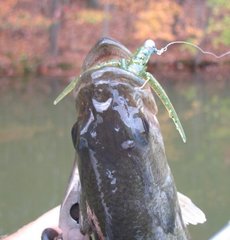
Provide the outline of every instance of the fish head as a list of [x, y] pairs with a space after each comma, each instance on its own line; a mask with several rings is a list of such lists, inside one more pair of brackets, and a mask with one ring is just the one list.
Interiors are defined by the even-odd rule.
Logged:
[[142, 86], [146, 81], [131, 73], [116, 67], [104, 67], [99, 69], [86, 71], [81, 77], [76, 87], [74, 94], [76, 103], [77, 121], [73, 128], [72, 135], [75, 148], [78, 140], [82, 135], [89, 134], [95, 140], [94, 145], [98, 140], [98, 136], [106, 131], [110, 133], [111, 136], [118, 138], [122, 141], [128, 137], [134, 141], [138, 141], [143, 144], [148, 142], [149, 123], [151, 127], [160, 128], [156, 117], [157, 111], [157, 107], [151, 88], [147, 86], [143, 89]]

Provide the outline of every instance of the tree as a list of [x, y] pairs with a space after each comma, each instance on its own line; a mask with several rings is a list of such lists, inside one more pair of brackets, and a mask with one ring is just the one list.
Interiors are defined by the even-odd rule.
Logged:
[[58, 53], [58, 37], [60, 26], [61, 11], [62, 3], [61, 5], [61, 0], [51, 0], [50, 2], [49, 9], [49, 13], [51, 20], [52, 18], [52, 23], [49, 30], [49, 53], [52, 55], [56, 56]]
[[213, 43], [217, 45], [218, 44], [230, 45], [230, 27], [229, 29], [230, 23], [230, 2], [225, 0], [209, 0], [208, 2], [211, 8], [212, 12], [213, 13], [209, 23], [209, 33], [214, 34], [215, 36]]
[[148, 4], [148, 8], [138, 12], [138, 19], [135, 25], [136, 33], [135, 35], [137, 38], [144, 39], [148, 36], [148, 38], [156, 39], [156, 38], [168, 41], [172, 40], [174, 37], [173, 30], [173, 26], [175, 19], [181, 12], [181, 8], [178, 4], [174, 2], [169, 2], [168, 0], [164, 0], [159, 2], [155, 1]]
[[87, 6], [90, 8], [98, 8], [99, 6], [99, 0], [87, 0]]

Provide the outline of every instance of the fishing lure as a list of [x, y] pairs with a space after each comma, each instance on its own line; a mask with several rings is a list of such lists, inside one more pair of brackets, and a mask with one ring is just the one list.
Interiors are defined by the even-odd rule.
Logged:
[[[133, 55], [123, 45], [122, 48], [126, 54], [125, 56], [119, 59], [106, 61], [104, 63], [101, 59], [98, 65], [91, 65], [92, 59], [87, 64], [83, 64], [83, 72], [80, 76], [75, 78], [63, 91], [56, 99], [54, 102], [55, 105], [74, 89], [78, 81], [85, 72], [98, 69], [102, 67], [108, 66], [115, 67], [122, 69], [136, 75], [137, 77], [142, 78], [145, 82], [142, 87], [146, 84], [149, 84], [154, 91], [158, 96], [164, 105], [168, 112], [170, 117], [173, 121], [176, 127], [179, 132], [183, 142], [186, 142], [186, 136], [184, 130], [177, 114], [169, 98], [163, 88], [160, 84], [152, 74], [146, 71], [147, 64], [152, 54], [156, 54], [160, 55], [161, 53], [156, 47], [154, 41], [148, 39]], [[93, 49], [90, 55], [93, 55], [93, 52], [96, 52], [106, 42], [113, 45], [114, 51], [111, 52], [115, 52], [117, 47], [115, 43], [107, 39], [103, 39], [96, 49]], [[105, 55], [105, 52], [100, 52], [99, 57]], [[88, 62], [87, 58], [84, 62]], [[101, 48], [104, 50], [106, 47]]]

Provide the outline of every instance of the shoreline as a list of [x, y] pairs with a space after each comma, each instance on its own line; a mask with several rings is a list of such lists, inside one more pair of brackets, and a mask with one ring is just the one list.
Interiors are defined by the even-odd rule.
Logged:
[[[55, 60], [51, 59], [51, 60], [43, 63], [35, 64], [32, 61], [22, 66], [21, 64], [15, 65], [14, 63], [10, 63], [6, 65], [0, 63], [0, 78], [20, 78], [41, 77], [45, 77], [50, 78], [55, 77], [62, 78], [66, 78], [74, 76], [79, 75], [82, 67], [78, 64], [70, 63], [65, 60], [61, 61], [62, 57]], [[177, 72], [184, 71], [191, 72], [202, 71], [206, 72], [211, 70], [216, 72], [223, 71], [229, 71], [230, 65], [230, 61], [229, 59], [218, 61], [214, 61], [206, 59], [200, 61], [195, 58], [181, 58], [172, 60], [170, 56], [168, 61], [165, 57], [161, 59], [156, 58], [150, 61], [148, 65], [148, 71], [153, 73], [157, 71], [163, 71], [168, 70]], [[82, 60], [73, 60], [73, 62], [82, 62]]]

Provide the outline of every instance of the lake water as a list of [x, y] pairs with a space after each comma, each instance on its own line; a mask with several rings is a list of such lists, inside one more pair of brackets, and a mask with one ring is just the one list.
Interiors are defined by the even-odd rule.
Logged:
[[[26, 80], [9, 79], [2, 86], [0, 98], [0, 235], [12, 232], [61, 202], [62, 200], [74, 158], [74, 150], [70, 134], [71, 128], [76, 119], [73, 97], [69, 96], [56, 106], [51, 103], [63, 87], [58, 85], [59, 80], [53, 79], [47, 84], [46, 79]], [[206, 214], [207, 220], [206, 224], [188, 227], [193, 239], [203, 240], [207, 239], [224, 226], [230, 219], [230, 141], [230, 100], [229, 93], [230, 73], [227, 78], [219, 74], [198, 72], [190, 74], [184, 74], [179, 72], [170, 76], [156, 75], [158, 80], [162, 83], [180, 117], [187, 136], [187, 144], [183, 143], [180, 137], [162, 104], [158, 101], [159, 112], [158, 117], [164, 138], [167, 157], [177, 185], [178, 190], [191, 198]], [[13, 85], [10, 91], [8, 85]]]

